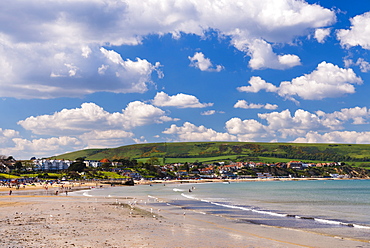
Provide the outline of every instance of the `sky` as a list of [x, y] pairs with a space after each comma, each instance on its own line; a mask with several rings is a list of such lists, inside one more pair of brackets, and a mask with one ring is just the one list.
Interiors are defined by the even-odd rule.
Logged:
[[146, 142], [216, 141], [369, 144], [370, 140], [370, 108], [369, 104], [370, 80], [370, 5], [364, 0], [347, 1], [257, 0], [43, 0], [35, 1], [3, 0], [0, 4], [0, 147], [0, 154], [19, 159], [42, 158], [88, 148], [107, 148]]

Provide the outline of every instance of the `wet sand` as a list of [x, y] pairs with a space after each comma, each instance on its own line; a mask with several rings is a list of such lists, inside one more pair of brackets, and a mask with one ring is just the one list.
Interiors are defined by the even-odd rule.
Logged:
[[15, 194], [0, 196], [0, 212], [1, 234], [0, 247], [370, 247], [370, 243], [343, 239], [300, 231], [259, 225], [242, 223], [232, 219], [225, 222], [222, 217], [205, 215], [198, 212], [184, 209], [163, 202], [159, 199], [140, 199], [83, 197], [59, 195], [60, 196], [22, 195]]

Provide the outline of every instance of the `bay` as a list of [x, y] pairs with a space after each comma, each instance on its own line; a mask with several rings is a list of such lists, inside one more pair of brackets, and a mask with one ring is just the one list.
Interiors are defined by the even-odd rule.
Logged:
[[[277, 180], [273, 181], [259, 181], [211, 183], [189, 183], [141, 185], [130, 187], [114, 187], [103, 189], [98, 189], [82, 192], [75, 192], [75, 194], [90, 196], [121, 197], [138, 197], [143, 199], [148, 198], [148, 204], [151, 199], [159, 199], [183, 209], [197, 211], [206, 215], [216, 215], [226, 219], [232, 219], [240, 223], [248, 223], [299, 229], [306, 231], [315, 232], [327, 235], [365, 240], [370, 240], [370, 180], [300, 180], [296, 181]], [[151, 204], [162, 204], [153, 200]]]

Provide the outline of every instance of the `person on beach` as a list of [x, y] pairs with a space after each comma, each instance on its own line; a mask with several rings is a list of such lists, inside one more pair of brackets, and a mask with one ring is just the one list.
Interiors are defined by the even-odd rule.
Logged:
[[9, 193], [10, 196], [12, 194], [12, 190], [10, 190]]

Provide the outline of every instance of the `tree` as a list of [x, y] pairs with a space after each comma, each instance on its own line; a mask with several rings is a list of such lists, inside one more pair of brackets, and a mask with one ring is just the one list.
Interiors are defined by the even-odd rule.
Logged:
[[82, 161], [78, 161], [74, 162], [69, 166], [68, 171], [72, 171], [83, 172], [86, 168], [86, 166], [84, 162]]
[[18, 162], [15, 162], [14, 167], [16, 170], [20, 170], [23, 169], [23, 166], [21, 162], [20, 161], [16, 161]]
[[103, 170], [109, 170], [111, 167], [111, 163], [106, 162], [102, 164], [101, 167]]
[[156, 157], [152, 157], [150, 158], [145, 162], [151, 165], [159, 165], [160, 163], [158, 158]]

